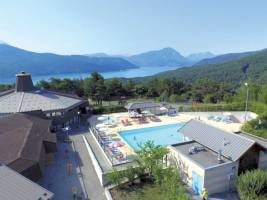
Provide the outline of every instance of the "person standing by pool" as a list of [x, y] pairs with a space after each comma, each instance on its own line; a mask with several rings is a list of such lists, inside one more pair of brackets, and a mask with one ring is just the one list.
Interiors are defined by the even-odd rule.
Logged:
[[205, 187], [204, 189], [203, 187], [202, 196], [202, 200], [208, 200], [208, 192]]

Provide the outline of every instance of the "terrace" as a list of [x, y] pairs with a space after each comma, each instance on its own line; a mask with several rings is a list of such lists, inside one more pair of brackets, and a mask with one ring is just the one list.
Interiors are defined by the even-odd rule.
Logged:
[[[146, 130], [154, 127], [155, 130], [160, 129], [159, 127], [176, 124], [179, 124], [187, 122], [192, 119], [199, 119], [210, 125], [214, 126], [226, 131], [233, 132], [239, 131], [242, 124], [238, 121], [243, 116], [241, 112], [237, 114], [233, 112], [230, 117], [236, 120], [229, 120], [229, 113], [225, 114], [221, 112], [214, 112], [208, 113], [204, 112], [186, 113], [181, 113], [170, 116], [168, 114], [164, 115], [154, 115], [148, 110], [140, 110], [138, 114], [133, 115], [132, 112], [124, 113], [115, 113], [107, 115], [101, 115], [93, 116], [88, 119], [90, 126], [91, 133], [104, 153], [104, 156], [111, 166], [117, 166], [131, 162], [131, 155], [135, 154], [136, 146], [132, 144], [133, 140], [129, 142], [128, 138], [125, 138], [125, 133], [130, 131]], [[143, 138], [153, 140], [157, 139], [156, 137], [160, 137], [159, 140], [165, 139], [169, 136], [176, 136], [176, 130], [173, 134], [169, 134], [168, 130], [162, 135], [157, 136], [155, 131], [146, 137], [143, 136], [137, 139], [135, 143], [140, 142], [138, 139]], [[172, 145], [182, 142], [175, 137], [173, 137], [171, 143], [165, 143], [167, 144], [158, 143], [162, 145]]]

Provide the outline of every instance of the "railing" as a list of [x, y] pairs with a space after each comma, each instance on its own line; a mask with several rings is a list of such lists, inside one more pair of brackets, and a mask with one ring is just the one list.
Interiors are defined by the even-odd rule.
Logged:
[[106, 156], [112, 164], [112, 166], [115, 166], [125, 164], [131, 162], [133, 161], [128, 157], [128, 155], [125, 156], [125, 159], [121, 160], [117, 159], [111, 152], [109, 148], [103, 143], [105, 143], [102, 139], [99, 134], [99, 131], [93, 126], [89, 125], [89, 127], [91, 130], [91, 131], [96, 139], [99, 145], [102, 149], [106, 155]]

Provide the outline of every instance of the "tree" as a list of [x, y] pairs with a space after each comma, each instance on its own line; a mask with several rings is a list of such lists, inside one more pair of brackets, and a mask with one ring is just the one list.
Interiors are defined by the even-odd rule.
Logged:
[[261, 170], [255, 170], [253, 171], [249, 171], [244, 174], [243, 174], [238, 177], [236, 185], [237, 185], [237, 189], [239, 196], [241, 200], [266, 200], [267, 196], [267, 171]]
[[163, 178], [161, 183], [161, 187], [163, 191], [166, 195], [167, 200], [188, 200], [190, 199], [188, 195], [186, 195], [184, 188], [180, 181], [180, 177], [178, 169], [169, 167], [165, 170], [164, 171]]
[[164, 91], [160, 96], [158, 99], [159, 101], [168, 102], [169, 100], [169, 96], [167, 91]]
[[97, 73], [98, 72], [93, 72], [91, 75], [91, 77], [84, 80], [84, 86], [85, 94], [93, 100], [97, 102], [98, 105], [102, 105], [102, 102], [105, 96], [106, 92], [106, 88], [104, 84], [104, 80], [103, 76]]
[[160, 145], [155, 145], [154, 142], [150, 140], [143, 144], [142, 143], [138, 144], [139, 150], [136, 151], [137, 155], [140, 157], [139, 161], [139, 165], [141, 168], [145, 168], [150, 178], [153, 179], [153, 175], [154, 169], [155, 169], [163, 164], [163, 159], [168, 153], [169, 152], [168, 149]]
[[267, 104], [267, 85], [263, 85], [262, 87], [261, 85], [260, 92], [259, 94], [258, 94], [260, 102], [265, 103], [263, 104]]
[[14, 85], [6, 85], [0, 84], [0, 92], [1, 92], [12, 89], [13, 87], [14, 89]]
[[179, 95], [173, 94], [172, 94], [169, 99], [171, 103], [172, 102], [173, 103], [177, 103], [178, 102], [180, 98]]
[[146, 89], [145, 85], [141, 84], [137, 84], [139, 85], [136, 85], [134, 89], [135, 93], [135, 95], [140, 96], [138, 97], [142, 97], [145, 96], [147, 92], [147, 87]]
[[134, 93], [135, 84], [130, 78], [129, 82], [128, 80], [125, 86], [124, 85], [125, 93], [127, 96], [131, 96], [135, 94]]
[[113, 96], [114, 97], [118, 97], [123, 95], [124, 91], [123, 86], [122, 88], [122, 83], [117, 79], [110, 79], [112, 80], [107, 80], [105, 81], [106, 93], [106, 97], [108, 97], [108, 98]]

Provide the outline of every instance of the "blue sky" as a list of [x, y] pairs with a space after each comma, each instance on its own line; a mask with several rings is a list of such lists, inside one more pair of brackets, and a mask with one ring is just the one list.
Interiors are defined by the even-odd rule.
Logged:
[[132, 54], [154, 49], [158, 49], [169, 46], [174, 48], [185, 55], [196, 52], [209, 51], [218, 54], [229, 52], [239, 52], [267, 48], [267, 0], [248, 1], [242, 0], [224, 0], [220, 1], [212, 0], [15, 0], [0, 0], [0, 39], [12, 45], [38, 52], [51, 52], [63, 54], [82, 54], [98, 52], [104, 52], [112, 54]]

